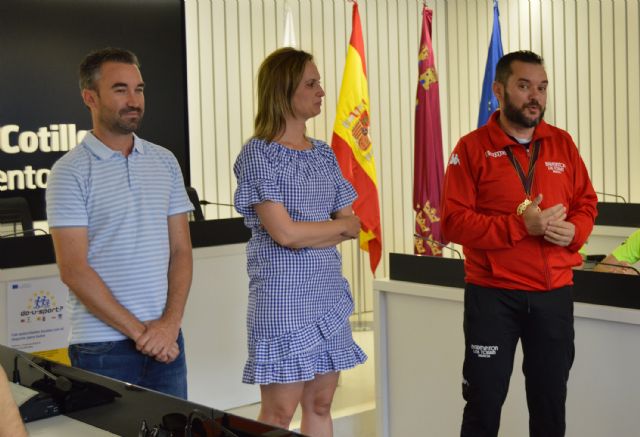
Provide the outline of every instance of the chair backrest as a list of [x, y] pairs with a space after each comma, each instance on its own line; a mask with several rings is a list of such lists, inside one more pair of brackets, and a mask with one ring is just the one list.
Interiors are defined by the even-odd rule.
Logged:
[[192, 213], [192, 221], [205, 221], [204, 217], [200, 202], [199, 197], [195, 188], [191, 187], [187, 187], [186, 190], [190, 200], [194, 206], [194, 210]]
[[28, 204], [25, 198], [21, 197], [11, 197], [9, 198], [0, 198], [0, 237], [5, 236], [34, 236], [33, 223]]

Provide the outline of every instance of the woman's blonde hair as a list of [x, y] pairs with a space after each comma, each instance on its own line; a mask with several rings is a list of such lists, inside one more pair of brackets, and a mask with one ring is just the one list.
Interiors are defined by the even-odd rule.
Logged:
[[306, 52], [288, 47], [278, 49], [270, 54], [261, 64], [258, 74], [258, 109], [254, 124], [254, 132], [253, 137], [269, 141], [273, 140], [285, 130], [285, 117], [294, 113], [291, 103], [294, 93], [301, 81], [307, 63], [313, 61], [313, 56]]

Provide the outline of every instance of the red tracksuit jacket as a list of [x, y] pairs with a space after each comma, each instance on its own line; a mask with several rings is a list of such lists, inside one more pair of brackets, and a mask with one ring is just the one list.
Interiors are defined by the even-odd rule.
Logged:
[[590, 235], [597, 212], [597, 199], [584, 164], [572, 139], [567, 132], [541, 121], [535, 130], [531, 143], [540, 140], [540, 151], [534, 174], [531, 199], [543, 193], [542, 209], [561, 203], [567, 208], [567, 220], [575, 225], [575, 237], [569, 246], [561, 247], [546, 241], [541, 237], [528, 236], [522, 217], [517, 215], [516, 208], [525, 198], [524, 188], [504, 149], [508, 145], [526, 174], [529, 166], [528, 154], [525, 147], [514, 142], [500, 127], [497, 121], [499, 113], [495, 112], [486, 125], [461, 138], [451, 155], [445, 176], [441, 222], [446, 239], [463, 245], [465, 257], [465, 282], [487, 287], [536, 291], [545, 291], [573, 284], [572, 267], [581, 264], [581, 257], [577, 252]]

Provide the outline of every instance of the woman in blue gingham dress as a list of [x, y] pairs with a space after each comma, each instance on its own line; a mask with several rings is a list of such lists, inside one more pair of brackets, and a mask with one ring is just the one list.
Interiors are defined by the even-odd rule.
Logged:
[[[259, 420], [286, 428], [299, 402], [303, 408], [302, 432], [311, 435], [331, 435], [330, 405], [340, 371], [365, 362], [366, 356], [353, 340], [348, 317], [354, 309], [348, 283], [342, 276], [341, 259], [335, 244], [358, 236], [360, 226], [350, 207], [357, 194], [343, 177], [332, 150], [326, 143], [305, 137], [305, 121], [318, 114], [324, 93], [319, 83], [318, 72], [310, 54], [290, 48], [275, 51], [261, 65], [258, 81], [259, 106], [254, 137], [244, 146], [234, 166], [238, 187], [235, 194], [235, 207], [243, 216], [252, 233], [247, 249], [250, 284], [247, 319], [249, 355], [244, 371], [243, 382], [261, 385], [262, 404]], [[278, 101], [290, 103], [279, 108]], [[280, 127], [277, 115], [281, 116]]]

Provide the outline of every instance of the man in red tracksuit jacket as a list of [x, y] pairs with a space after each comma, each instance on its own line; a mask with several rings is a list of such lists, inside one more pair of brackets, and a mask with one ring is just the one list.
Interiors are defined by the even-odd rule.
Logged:
[[523, 364], [530, 417], [530, 436], [547, 437], [563, 436], [565, 432], [565, 406], [568, 378], [574, 355], [573, 305], [571, 291], [573, 281], [572, 268], [582, 263], [578, 251], [591, 232], [595, 218], [597, 198], [578, 150], [567, 132], [550, 125], [543, 120], [548, 82], [542, 59], [533, 52], [521, 51], [507, 54], [498, 62], [493, 90], [500, 105], [487, 124], [462, 138], [451, 155], [445, 178], [442, 211], [442, 228], [447, 239], [463, 245], [465, 256], [465, 298], [464, 309], [465, 359], [463, 369], [463, 396], [466, 401], [463, 417], [461, 437], [497, 436], [502, 405], [506, 397], [518, 339], [522, 342]]

